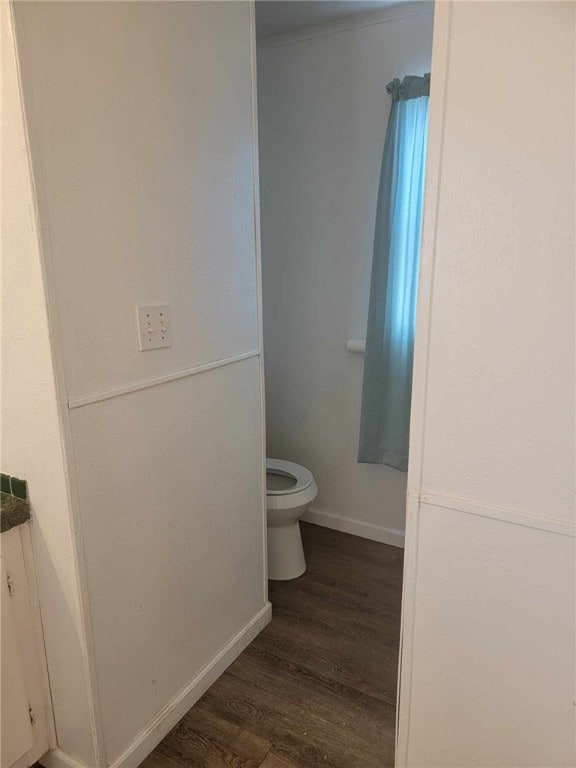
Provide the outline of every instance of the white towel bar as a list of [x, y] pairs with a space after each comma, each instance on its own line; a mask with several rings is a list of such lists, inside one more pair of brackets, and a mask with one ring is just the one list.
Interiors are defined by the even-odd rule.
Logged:
[[366, 339], [348, 339], [346, 343], [346, 349], [350, 352], [364, 353], [366, 346]]

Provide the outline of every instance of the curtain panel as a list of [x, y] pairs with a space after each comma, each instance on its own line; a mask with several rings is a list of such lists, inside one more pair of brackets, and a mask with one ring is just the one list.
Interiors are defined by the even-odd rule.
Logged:
[[415, 320], [422, 219], [430, 75], [410, 76], [390, 82], [386, 89], [393, 99], [385, 140], [377, 205], [363, 384], [358, 463], [383, 463], [403, 471], [407, 470]]

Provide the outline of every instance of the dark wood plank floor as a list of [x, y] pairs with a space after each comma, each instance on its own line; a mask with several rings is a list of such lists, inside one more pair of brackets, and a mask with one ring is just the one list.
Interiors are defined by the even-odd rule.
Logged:
[[351, 768], [382, 768], [393, 765], [396, 682], [398, 657], [403, 550], [312, 525], [301, 524], [308, 569], [301, 578], [286, 582], [270, 582], [270, 597], [273, 607], [273, 621], [227, 670], [142, 764], [141, 768]]

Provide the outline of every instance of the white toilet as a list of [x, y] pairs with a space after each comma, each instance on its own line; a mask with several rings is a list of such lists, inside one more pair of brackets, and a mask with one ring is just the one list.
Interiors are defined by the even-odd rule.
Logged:
[[306, 512], [317, 496], [318, 489], [312, 473], [307, 469], [294, 463], [277, 459], [266, 459], [268, 569], [268, 578], [275, 580], [284, 580], [293, 579], [303, 574], [306, 568], [299, 523], [299, 518]]

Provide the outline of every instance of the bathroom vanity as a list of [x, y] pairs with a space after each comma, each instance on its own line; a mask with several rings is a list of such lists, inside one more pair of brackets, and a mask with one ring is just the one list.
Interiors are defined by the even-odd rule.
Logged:
[[1, 618], [0, 625], [2, 650], [1, 659], [1, 681], [2, 740], [0, 763], [3, 768], [26, 768], [36, 762], [50, 747], [51, 721], [48, 686], [29, 527], [30, 511], [28, 501], [3, 492], [1, 496]]

